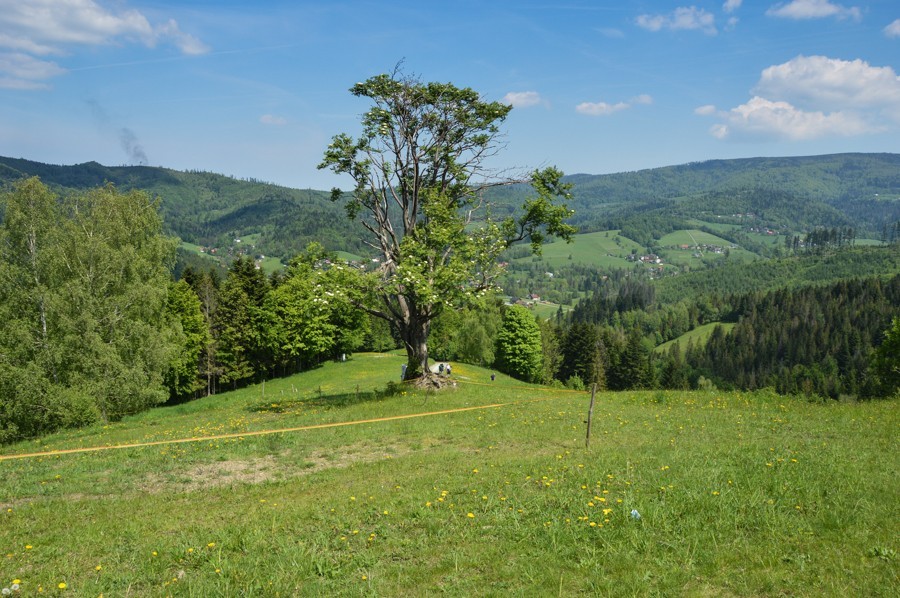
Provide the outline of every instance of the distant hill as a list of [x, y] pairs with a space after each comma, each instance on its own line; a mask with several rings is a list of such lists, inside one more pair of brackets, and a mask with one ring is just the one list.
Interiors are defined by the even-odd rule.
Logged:
[[[565, 177], [574, 187], [570, 205], [576, 212], [572, 220], [582, 232], [617, 229], [626, 237], [646, 246], [675, 230], [711, 227], [720, 235], [735, 227], [779, 227], [781, 234], [802, 233], [818, 227], [853, 227], [859, 235], [877, 238], [883, 227], [900, 220], [900, 154], [838, 154], [825, 156], [716, 160], [609, 175], [576, 174]], [[330, 202], [326, 191], [292, 189], [252, 180], [240, 180], [206, 172], [186, 172], [147, 166], [107, 167], [94, 162], [70, 166], [56, 166], [26, 160], [0, 157], [0, 184], [35, 175], [61, 192], [100, 185], [108, 180], [123, 189], [139, 188], [160, 196], [162, 214], [167, 228], [187, 242], [204, 247], [229, 248], [237, 238], [252, 237], [256, 253], [287, 258], [301, 251], [310, 240], [320, 241], [330, 250], [366, 254], [362, 226], [347, 219], [341, 206]], [[496, 203], [495, 216], [514, 211], [529, 191], [521, 185], [494, 190], [491, 197]], [[746, 245], [746, 237], [734, 239]]]
[[24, 177], [36, 176], [60, 193], [102, 185], [109, 181], [122, 190], [141, 189], [161, 198], [161, 212], [165, 225], [170, 232], [193, 244], [226, 252], [232, 249], [236, 239], [251, 237], [255, 243], [253, 253], [288, 258], [298, 253], [311, 241], [320, 241], [328, 250], [362, 251], [362, 226], [348, 220], [342, 207], [331, 202], [326, 191], [292, 189], [252, 180], [241, 180], [206, 172], [184, 172], [164, 168], [140, 166], [108, 167], [92, 162], [70, 166], [56, 166], [25, 160], [0, 157], [0, 182], [9, 183]]
[[[639, 214], [663, 212], [670, 218], [673, 210], [682, 217], [727, 216], [742, 212], [760, 212], [763, 208], [760, 204], [782, 208], [779, 218], [795, 223], [798, 230], [820, 226], [850, 225], [876, 234], [883, 225], [900, 219], [900, 154], [836, 154], [823, 156], [716, 160], [610, 175], [571, 174], [567, 180], [575, 185], [572, 207], [576, 210], [575, 223], [585, 230], [624, 228], [627, 220]], [[786, 204], [793, 204], [794, 210], [784, 209]]]

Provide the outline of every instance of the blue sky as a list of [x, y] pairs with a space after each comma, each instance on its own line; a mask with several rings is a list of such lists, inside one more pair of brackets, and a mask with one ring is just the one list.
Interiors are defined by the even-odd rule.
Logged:
[[491, 165], [499, 169], [556, 165], [568, 173], [603, 174], [720, 158], [825, 154], [839, 152], [900, 152], [900, 3], [895, 0], [730, 0], [685, 2], [521, 1], [484, 0], [447, 2], [409, 1], [63, 0], [0, 0], [0, 154], [62, 165], [94, 160], [109, 165], [144, 163], [184, 170], [204, 170], [304, 188], [326, 189], [347, 183], [316, 167], [332, 135], [341, 132], [355, 133], [366, 104], [346, 91], [353, 83], [390, 70], [402, 59], [405, 73], [474, 88], [485, 98], [515, 105], [504, 126], [506, 146]]

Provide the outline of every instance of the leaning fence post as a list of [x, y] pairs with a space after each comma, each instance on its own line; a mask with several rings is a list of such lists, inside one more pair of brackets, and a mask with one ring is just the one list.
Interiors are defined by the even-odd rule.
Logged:
[[590, 403], [589, 408], [588, 415], [586, 423], [587, 424], [586, 435], [586, 448], [589, 448], [590, 441], [591, 425], [592, 419], [592, 415], [594, 404], [596, 389], [597, 386], [595, 382], [592, 386]]

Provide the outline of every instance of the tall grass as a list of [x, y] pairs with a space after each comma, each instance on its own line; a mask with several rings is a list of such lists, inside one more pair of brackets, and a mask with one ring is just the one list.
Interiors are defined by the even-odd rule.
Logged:
[[[17, 581], [22, 595], [136, 596], [339, 595], [786, 595], [897, 595], [900, 520], [897, 446], [898, 402], [813, 404], [762, 393], [612, 393], [597, 395], [590, 448], [584, 448], [588, 394], [531, 387], [472, 366], [453, 364], [459, 387], [436, 394], [387, 390], [404, 360], [397, 355], [361, 355], [296, 377], [148, 413], [108, 427], [68, 433], [5, 448], [3, 454], [206, 436], [203, 441], [0, 461], [0, 588]], [[212, 439], [216, 435], [419, 414], [481, 405], [490, 408], [303, 431]]]

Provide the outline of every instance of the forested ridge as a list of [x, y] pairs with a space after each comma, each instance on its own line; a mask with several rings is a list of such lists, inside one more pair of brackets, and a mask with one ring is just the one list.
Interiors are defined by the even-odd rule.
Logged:
[[784, 289], [764, 294], [753, 294], [732, 298], [733, 310], [726, 318], [737, 320], [737, 325], [728, 332], [718, 327], [704, 346], [687, 349], [685, 361], [688, 366], [704, 373], [724, 386], [752, 390], [764, 387], [773, 387], [782, 394], [814, 394], [837, 399], [840, 395], [876, 394], [878, 389], [872, 387], [876, 382], [868, 373], [870, 353], [883, 342], [883, 334], [893, 319], [900, 316], [900, 274], [884, 281], [880, 278], [846, 280], [826, 286], [816, 286], [793, 290]]
[[250, 235], [259, 235], [259, 242], [253, 253], [283, 257], [285, 263], [312, 241], [319, 242], [332, 251], [342, 250], [356, 252], [364, 248], [359, 240], [361, 227], [348, 220], [341, 208], [330, 201], [328, 192], [309, 189], [293, 189], [256, 180], [244, 180], [202, 171], [178, 171], [164, 168], [141, 166], [104, 166], [94, 162], [69, 166], [50, 165], [25, 160], [0, 157], [0, 180], [9, 183], [31, 176], [38, 176], [44, 184], [62, 195], [112, 183], [122, 191], [140, 190], [160, 198], [159, 208], [165, 230], [185, 241], [209, 248], [228, 248], [235, 239]]
[[[717, 160], [608, 175], [575, 174], [564, 177], [564, 181], [573, 185], [570, 207], [576, 211], [570, 222], [584, 232], [622, 228], [628, 237], [645, 245], [693, 219], [747, 223], [734, 215], [752, 213], [756, 225], [785, 227], [796, 233], [820, 226], [851, 226], [876, 239], [885, 224], [900, 220], [900, 154], [838, 154], [822, 156]], [[209, 247], [226, 247], [236, 236], [261, 235], [256, 252], [289, 260], [313, 240], [331, 251], [363, 252], [360, 225], [345, 218], [341, 207], [328, 201], [328, 191], [291, 189], [255, 180], [241, 180], [213, 173], [140, 166], [107, 167], [94, 162], [69, 166], [50, 165], [26, 160], [0, 157], [0, 181], [9, 182], [33, 175], [57, 191], [85, 189], [111, 182], [123, 190], [139, 189], [161, 197], [160, 208], [166, 230], [185, 241]], [[494, 188], [487, 193], [497, 216], [511, 214], [527, 193], [526, 185]]]
[[[320, 192], [293, 190], [206, 173], [184, 173], [144, 167], [55, 167], [0, 158], [0, 178], [8, 182], [0, 208], [0, 314], [5, 324], [0, 334], [0, 442], [38, 435], [60, 428], [110, 421], [168, 401], [181, 401], [308, 369], [359, 350], [390, 350], [402, 345], [397, 331], [360, 308], [373, 287], [364, 261], [349, 263], [335, 257], [334, 249], [362, 251], [359, 232], [341, 209]], [[654, 279], [641, 265], [608, 270], [572, 262], [556, 271], [581, 301], [547, 321], [490, 293], [461, 308], [440, 309], [429, 325], [431, 358], [489, 365], [524, 380], [580, 388], [593, 384], [606, 389], [770, 388], [807, 397], [870, 398], [897, 393], [900, 309], [900, 225], [898, 197], [864, 198], [830, 182], [827, 201], [803, 200], [794, 186], [798, 177], [782, 174], [788, 191], [746, 187], [708, 190], [695, 175], [691, 198], [662, 196], [648, 202], [609, 204], [582, 217], [622, 226], [622, 235], [651, 248], [666, 233], [692, 226], [753, 247], [744, 228], [727, 228], [748, 218], [795, 231], [779, 245], [759, 243], [759, 254], [781, 256], [752, 262], [729, 259]], [[177, 229], [195, 241], [228, 242], [236, 235], [253, 235], [255, 253], [280, 251], [290, 266], [269, 276], [248, 253], [234, 252], [218, 271], [202, 261], [174, 269]], [[878, 170], [895, 157], [881, 154], [870, 160], [843, 157], [863, 189], [897, 190], [894, 174]], [[861, 202], [877, 206], [864, 214], [881, 224], [881, 242], [859, 247], [855, 239], [868, 224], [845, 209]], [[654, 347], [714, 322], [728, 323], [705, 340], [654, 353]], [[517, 270], [535, 279], [549, 275], [537, 261]], [[517, 296], [528, 294], [529, 278], [506, 280]], [[745, 184], [750, 171], [745, 165], [728, 181]], [[30, 168], [41, 171], [50, 181], [21, 177]], [[517, 192], [510, 190], [498, 213], [506, 213]], [[667, 172], [646, 175], [648, 181], [666, 180]], [[823, 170], [796, 159], [827, 179]], [[564, 180], [591, 182], [580, 174]], [[864, 184], [865, 172], [879, 176]], [[826, 166], [838, 158], [821, 157]]]

